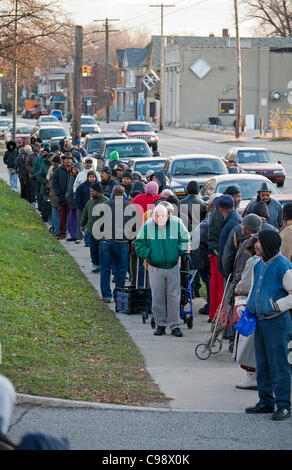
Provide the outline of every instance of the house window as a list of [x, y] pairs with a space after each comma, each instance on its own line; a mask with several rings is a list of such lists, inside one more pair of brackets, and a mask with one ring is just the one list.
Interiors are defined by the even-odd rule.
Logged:
[[236, 100], [219, 100], [219, 115], [235, 115], [236, 113]]

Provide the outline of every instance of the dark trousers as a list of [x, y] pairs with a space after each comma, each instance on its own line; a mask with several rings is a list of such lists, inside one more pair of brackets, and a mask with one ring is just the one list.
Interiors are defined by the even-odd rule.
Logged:
[[115, 282], [116, 286], [113, 293], [115, 298], [116, 287], [124, 287], [128, 268], [129, 256], [129, 244], [113, 240], [102, 240], [100, 243], [100, 286], [103, 299], [108, 299], [109, 301], [112, 297], [110, 282], [111, 271], [113, 262], [115, 267]]
[[207, 298], [207, 302], [204, 307], [204, 309], [208, 312], [209, 312], [210, 304], [210, 275], [208, 272], [201, 270], [199, 270], [199, 273], [202, 280], [205, 284], [206, 286]]
[[32, 178], [30, 178], [29, 181], [29, 187], [28, 191], [29, 195], [28, 199], [30, 203], [31, 203], [35, 202], [36, 198], [35, 191], [36, 193], [36, 181]]
[[94, 266], [99, 266], [100, 263], [99, 250], [100, 241], [95, 239], [93, 235], [90, 235], [90, 249], [91, 261]]
[[59, 224], [59, 232], [60, 236], [64, 237], [66, 236], [67, 222], [68, 217], [69, 213], [69, 207], [67, 206], [60, 206], [59, 208], [58, 206]]
[[255, 347], [256, 369], [258, 392], [261, 406], [273, 407], [276, 403], [277, 408], [291, 408], [291, 375], [290, 366], [288, 360], [288, 344], [290, 340], [291, 330], [291, 321], [290, 312], [284, 314], [271, 320], [258, 320], [256, 325], [255, 336]]

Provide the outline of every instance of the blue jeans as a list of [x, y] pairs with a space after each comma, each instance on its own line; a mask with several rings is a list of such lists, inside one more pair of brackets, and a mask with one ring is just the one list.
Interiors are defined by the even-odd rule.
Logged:
[[102, 240], [100, 243], [100, 286], [103, 299], [111, 300], [112, 296], [110, 280], [112, 264], [114, 261], [115, 271], [115, 284], [116, 286], [113, 293], [114, 297], [115, 297], [117, 287], [124, 287], [128, 268], [129, 248], [129, 244], [113, 240]]
[[63, 438], [59, 438], [47, 432], [31, 431], [23, 436], [20, 443], [17, 447], [17, 450], [69, 450], [69, 444], [67, 440]]
[[52, 221], [55, 231], [56, 235], [59, 235], [59, 220], [58, 209], [54, 207], [52, 207]]
[[18, 177], [17, 173], [11, 173], [8, 169], [9, 177], [9, 182], [11, 190], [17, 191], [18, 185]]
[[259, 403], [263, 406], [272, 407], [276, 404], [278, 408], [285, 408], [290, 409], [291, 405], [291, 376], [290, 365], [288, 359], [288, 344], [290, 340], [291, 330], [291, 321], [290, 312], [284, 314], [271, 320], [257, 320], [255, 335], [255, 347], [256, 371], [259, 399]]

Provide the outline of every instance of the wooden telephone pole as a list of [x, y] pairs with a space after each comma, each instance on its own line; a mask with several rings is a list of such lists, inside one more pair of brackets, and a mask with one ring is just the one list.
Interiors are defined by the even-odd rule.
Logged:
[[72, 142], [74, 146], [77, 139], [80, 139], [81, 135], [81, 85], [82, 71], [83, 49], [83, 30], [82, 26], [75, 26], [75, 41], [74, 64], [73, 89], [73, 102], [72, 125]]
[[164, 56], [165, 58], [164, 33], [164, 8], [172, 7], [176, 7], [175, 6], [174, 4], [164, 4], [160, 4], [150, 5], [150, 7], [159, 7], [161, 10], [161, 43], [160, 64], [160, 130], [163, 130], [163, 111], [164, 91], [164, 73], [165, 63]]
[[[106, 18], [105, 20], [105, 24], [104, 23], [105, 30], [95, 32], [105, 32], [106, 34], [105, 48], [106, 50], [106, 77], [105, 84], [106, 104], [106, 122], [109, 123], [110, 121], [110, 72], [109, 68], [110, 64], [109, 59], [109, 33], [114, 32], [119, 32], [119, 30], [109, 30], [109, 22], [115, 21], [119, 21], [119, 19], [110, 19]], [[104, 20], [93, 20], [96, 21], [104, 21]]]
[[241, 133], [242, 113], [242, 69], [241, 54], [240, 39], [239, 32], [238, 9], [238, 0], [234, 0], [235, 17], [236, 33], [236, 51], [237, 73], [237, 116], [236, 121], [235, 138], [239, 138]]

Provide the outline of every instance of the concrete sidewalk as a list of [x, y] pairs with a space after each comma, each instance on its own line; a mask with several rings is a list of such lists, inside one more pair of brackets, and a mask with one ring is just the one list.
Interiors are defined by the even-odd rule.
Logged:
[[201, 131], [185, 128], [165, 127], [161, 132], [165, 134], [187, 139], [192, 139], [220, 144], [221, 143], [230, 143], [231, 146], [254, 146], [264, 147], [275, 153], [280, 153], [290, 155], [292, 155], [292, 140], [288, 141], [273, 141], [269, 138], [259, 138], [259, 131], [247, 131], [247, 134], [241, 137], [241, 142], [234, 141], [234, 136], [210, 131]]

